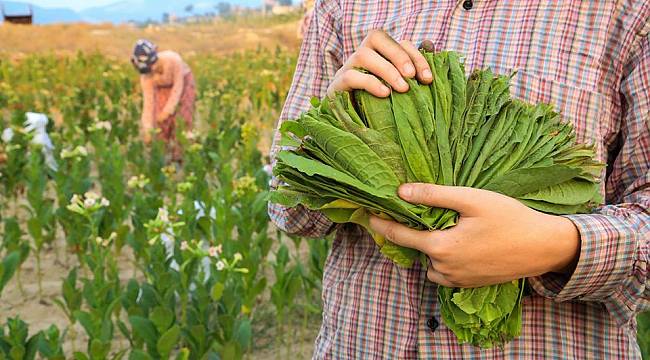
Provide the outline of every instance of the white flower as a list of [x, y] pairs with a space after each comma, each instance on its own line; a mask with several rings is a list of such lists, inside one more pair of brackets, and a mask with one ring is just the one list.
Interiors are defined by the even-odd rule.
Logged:
[[164, 222], [169, 222], [169, 213], [167, 209], [163, 207], [164, 208], [159, 208], [158, 213], [158, 219]]
[[222, 244], [220, 244], [215, 247], [218, 254], [221, 254], [223, 250], [223, 248]]
[[111, 131], [112, 127], [111, 123], [108, 121], [97, 122], [96, 127], [99, 129], [104, 129], [108, 131]]
[[78, 194], [74, 194], [71, 199], [70, 202], [71, 205], [81, 203], [81, 198]]
[[102, 244], [104, 240], [100, 237], [99, 236], [95, 238], [97, 239], [95, 239], [97, 244]]
[[88, 152], [85, 146], [77, 146], [75, 149], [76, 153], [77, 151], [79, 155], [84, 156], [84, 157], [88, 155]]
[[243, 259], [243, 255], [242, 257], [241, 253], [237, 252], [239, 253], [235, 253], [234, 255], [234, 259], [235, 261], [239, 261]]
[[102, 197], [100, 203], [100, 204], [102, 207], [106, 207], [110, 206], [110, 201], [107, 199]]
[[185, 251], [189, 249], [189, 245], [188, 245], [187, 241], [182, 241], [180, 246], [180, 250], [183, 251]]
[[1, 138], [5, 143], [9, 143], [13, 139], [14, 133], [13, 129], [10, 127], [6, 128], [5, 128], [2, 133]]
[[216, 269], [219, 271], [223, 270], [225, 267], [225, 263], [223, 261], [219, 260], [216, 264]]
[[87, 199], [99, 200], [100, 198], [100, 197], [97, 193], [90, 191], [89, 191], [84, 194], [84, 197]]
[[83, 202], [83, 204], [85, 208], [89, 208], [93, 207], [96, 203], [96, 200], [93, 198], [86, 198]]

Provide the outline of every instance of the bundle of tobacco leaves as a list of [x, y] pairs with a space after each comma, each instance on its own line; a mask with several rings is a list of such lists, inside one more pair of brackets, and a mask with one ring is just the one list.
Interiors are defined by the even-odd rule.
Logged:
[[[593, 146], [576, 143], [572, 124], [564, 122], [549, 104], [530, 104], [511, 98], [509, 90], [511, 77], [495, 75], [489, 69], [474, 71], [467, 79], [459, 54], [452, 52], [423, 52], [434, 74], [434, 81], [428, 86], [406, 78], [410, 88], [406, 93], [392, 92], [388, 98], [378, 98], [364, 91], [341, 92], [330, 98], [312, 100], [312, 108], [293, 121], [285, 121], [281, 127], [283, 151], [278, 152], [274, 174], [286, 184], [272, 192], [270, 201], [292, 207], [298, 205], [321, 211], [333, 221], [340, 223], [352, 222], [367, 228], [370, 213], [394, 220], [415, 229], [426, 230], [444, 229], [456, 225], [458, 214], [452, 210], [410, 204], [400, 199], [396, 192], [401, 183], [418, 182], [473, 187], [494, 191], [517, 199], [533, 209], [552, 214], [570, 214], [586, 212], [602, 201], [599, 192], [599, 178], [603, 165], [596, 160]], [[443, 321], [461, 341], [484, 347], [498, 345], [519, 335], [521, 327], [521, 301], [524, 279], [507, 283], [472, 289], [439, 287], [438, 293]], [[378, 236], [374, 236], [381, 252], [399, 266], [410, 267], [421, 255], [416, 250], [400, 247]]]

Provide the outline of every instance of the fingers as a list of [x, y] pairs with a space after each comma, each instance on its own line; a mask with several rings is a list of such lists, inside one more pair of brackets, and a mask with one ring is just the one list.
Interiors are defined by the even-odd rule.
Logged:
[[440, 240], [438, 237], [439, 232], [434, 232], [414, 230], [396, 222], [382, 219], [378, 217], [372, 216], [370, 219], [370, 228], [374, 231], [384, 236], [385, 238], [398, 245], [418, 250], [430, 256], [435, 256], [436, 251], [436, 247]]
[[[433, 74], [426, 59], [412, 42], [404, 40], [399, 43], [382, 30], [374, 30], [369, 33], [360, 46], [337, 73], [333, 81], [328, 88], [328, 95], [332, 96], [335, 91], [346, 91], [356, 89], [364, 89], [377, 97], [384, 97], [390, 95], [390, 89], [383, 84], [379, 79], [383, 80], [397, 92], [406, 92], [410, 88], [404, 78], [410, 78], [414, 77], [423, 84], [429, 84], [433, 79]], [[359, 72], [356, 68], [362, 68], [379, 78]]]
[[362, 44], [364, 46], [374, 50], [394, 65], [397, 70], [401, 73], [403, 77], [412, 77], [416, 75], [416, 70], [410, 57], [400, 44], [396, 42], [393, 38], [383, 31], [377, 30], [371, 31]]
[[484, 204], [489, 203], [493, 199], [490, 192], [473, 188], [454, 186], [448, 186], [420, 183], [412, 183], [401, 185], [398, 192], [400, 197], [404, 200], [414, 204], [418, 204], [455, 210], [464, 216], [476, 216]]
[[411, 41], [403, 40], [399, 43], [402, 47], [408, 54], [416, 69], [416, 77], [419, 82], [425, 84], [431, 83], [432, 79], [432, 72], [428, 63], [425, 58], [422, 54]]
[[378, 97], [387, 97], [390, 93], [390, 89], [385, 85], [375, 76], [370, 74], [366, 74], [353, 69], [347, 69], [335, 77], [334, 81], [330, 85], [327, 92], [329, 96], [333, 96], [336, 91], [347, 91], [357, 89], [363, 89]]
[[403, 92], [408, 91], [409, 87], [403, 76], [394, 64], [393, 64], [374, 50], [367, 47], [363, 47], [358, 49], [356, 53], [350, 58], [347, 66], [350, 67], [362, 68], [387, 82], [392, 88], [399, 92]]
[[429, 266], [427, 270], [427, 276], [428, 280], [437, 284], [440, 285], [448, 287], [456, 287], [456, 284], [447, 279], [444, 275], [438, 272], [431, 266]]

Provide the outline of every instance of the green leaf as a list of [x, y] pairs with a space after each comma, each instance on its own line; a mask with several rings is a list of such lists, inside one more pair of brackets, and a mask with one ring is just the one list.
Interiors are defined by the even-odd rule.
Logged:
[[595, 194], [598, 194], [600, 188], [599, 184], [581, 180], [571, 180], [556, 185], [547, 187], [534, 192], [529, 193], [519, 196], [519, 199], [543, 201], [560, 205], [580, 205], [588, 202], [594, 198]]
[[87, 312], [78, 310], [73, 312], [75, 318], [82, 326], [90, 337], [98, 337], [98, 331], [97, 327], [94, 322], [92, 316]]
[[168, 358], [171, 351], [176, 345], [179, 341], [181, 332], [180, 327], [176, 324], [163, 333], [159, 339], [157, 343], [157, 350], [162, 358]]
[[482, 188], [488, 190], [498, 192], [511, 197], [517, 197], [568, 181], [579, 174], [579, 170], [574, 168], [562, 165], [554, 165], [547, 167], [519, 169], [511, 171], [501, 176], [494, 179]]
[[5, 257], [0, 263], [0, 295], [6, 285], [13, 276], [16, 271], [20, 265], [21, 256], [19, 251], [14, 251]]
[[219, 301], [221, 298], [223, 294], [225, 288], [224, 284], [220, 282], [216, 282], [213, 286], [211, 290], [211, 297], [213, 301]]
[[407, 268], [412, 266], [414, 262], [418, 257], [419, 251], [397, 245], [387, 241], [382, 245], [380, 250], [382, 254], [394, 262], [396, 265]]
[[398, 143], [398, 136], [390, 100], [386, 98], [379, 98], [365, 91], [357, 90], [354, 93], [354, 98], [359, 106], [361, 115], [370, 128], [379, 132], [394, 143]]
[[74, 352], [74, 354], [73, 355], [76, 360], [90, 360], [86, 354], [79, 352]]
[[250, 321], [247, 319], [242, 319], [239, 323], [234, 337], [237, 342], [241, 345], [241, 347], [245, 349], [249, 347], [252, 337], [252, 329]]
[[92, 339], [90, 345], [90, 351], [91, 359], [105, 359], [110, 349], [110, 343], [106, 344], [102, 343], [99, 339]]
[[174, 320], [174, 316], [173, 312], [169, 309], [161, 306], [156, 306], [152, 311], [149, 316], [149, 320], [153, 323], [158, 333], [162, 333], [166, 331], [173, 324]]
[[176, 360], [187, 360], [189, 359], [191, 354], [189, 349], [187, 348], [182, 348], [178, 353], [176, 357]]
[[564, 205], [551, 203], [543, 201], [533, 200], [519, 199], [523, 204], [527, 206], [542, 212], [553, 214], [562, 215], [581, 213], [587, 212], [588, 206], [584, 204], [576, 205]]
[[[412, 178], [407, 176], [407, 181], [411, 182], [415, 181], [431, 183], [435, 183], [436, 179], [431, 171], [432, 157], [428, 150], [427, 142], [418, 109], [413, 96], [407, 93], [392, 92], [390, 96], [394, 114], [398, 137], [398, 143], [402, 149], [402, 155], [405, 163], [408, 170], [407, 174], [412, 174]], [[424, 121], [430, 121], [431, 116], [429, 113], [429, 118]], [[427, 109], [421, 109], [424, 113]]]
[[374, 152], [364, 143], [358, 138], [352, 134], [328, 124], [312, 119], [308, 116], [301, 118], [301, 123], [308, 132], [310, 136], [342, 166], [348, 171], [356, 177], [363, 183], [381, 190], [394, 190], [399, 183], [399, 181], [389, 166]]
[[155, 347], [157, 342], [157, 334], [156, 329], [154, 325], [149, 319], [138, 316], [130, 316], [129, 321], [131, 324], [133, 331], [135, 335], [141, 338], [146, 342], [149, 347]]
[[143, 351], [138, 349], [133, 349], [129, 355], [129, 360], [153, 360], [153, 359], [150, 355]]

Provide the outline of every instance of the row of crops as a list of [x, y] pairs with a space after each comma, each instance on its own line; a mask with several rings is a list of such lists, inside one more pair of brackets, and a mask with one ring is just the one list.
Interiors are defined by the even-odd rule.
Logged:
[[[0, 359], [168, 359], [231, 359], [254, 356], [262, 348], [273, 348], [280, 359], [295, 355], [293, 340], [319, 319], [322, 269], [328, 249], [327, 241], [284, 237], [269, 225], [266, 209], [268, 159], [262, 154], [290, 83], [296, 56], [285, 51], [258, 50], [225, 57], [197, 57], [189, 61], [198, 83], [197, 127], [189, 132], [179, 128], [178, 135], [186, 156], [182, 165], [167, 161], [163, 143], [145, 147], [137, 136], [141, 102], [137, 76], [128, 63], [115, 62], [95, 53], [62, 58], [34, 54], [16, 62], [0, 60], [0, 115], [2, 129], [10, 128], [0, 143], [0, 302], [8, 287], [20, 288], [26, 302], [42, 300], [41, 279], [50, 270], [41, 266], [43, 254], [53, 252], [65, 267], [52, 311], [64, 315], [66, 324], [35, 329], [16, 313], [3, 313], [0, 328]], [[26, 111], [43, 112], [51, 118], [48, 130], [55, 148], [50, 152], [59, 170], [53, 171], [41, 146], [32, 144], [35, 134], [23, 129]], [[28, 292], [21, 269], [29, 262], [36, 263], [36, 294]], [[649, 356], [650, 317], [639, 316], [639, 338]]]
[[[129, 64], [112, 62], [100, 55], [78, 55], [73, 57], [31, 56], [17, 62], [0, 61], [0, 105], [5, 139], [0, 146], [0, 171], [2, 236], [0, 240], [0, 297], [6, 287], [22, 287], [20, 266], [30, 259], [36, 259], [39, 297], [43, 296], [40, 283], [45, 270], [40, 266], [43, 253], [54, 251], [69, 271], [61, 276], [60, 294], [52, 311], [64, 313], [68, 324], [64, 327], [52, 326], [37, 332], [17, 314], [3, 314], [7, 319], [0, 327], [0, 358], [15, 359], [108, 359], [121, 358], [144, 359], [236, 359], [261, 347], [277, 346], [281, 352], [291, 351], [292, 337], [282, 335], [286, 326], [299, 331], [320, 314], [320, 281], [328, 242], [283, 237], [268, 225], [266, 193], [269, 176], [264, 167], [268, 160], [257, 147], [262, 132], [273, 127], [288, 88], [295, 59], [289, 52], [261, 49], [224, 58], [200, 57], [189, 62], [197, 75], [199, 125], [191, 131], [179, 129], [177, 133], [185, 154], [183, 165], [168, 162], [161, 142], [145, 148], [137, 136], [141, 103], [137, 76]], [[53, 171], [41, 146], [31, 143], [35, 134], [24, 130], [25, 111], [43, 112], [53, 119], [48, 127], [58, 171]], [[27, 302], [31, 295], [22, 290]]]

